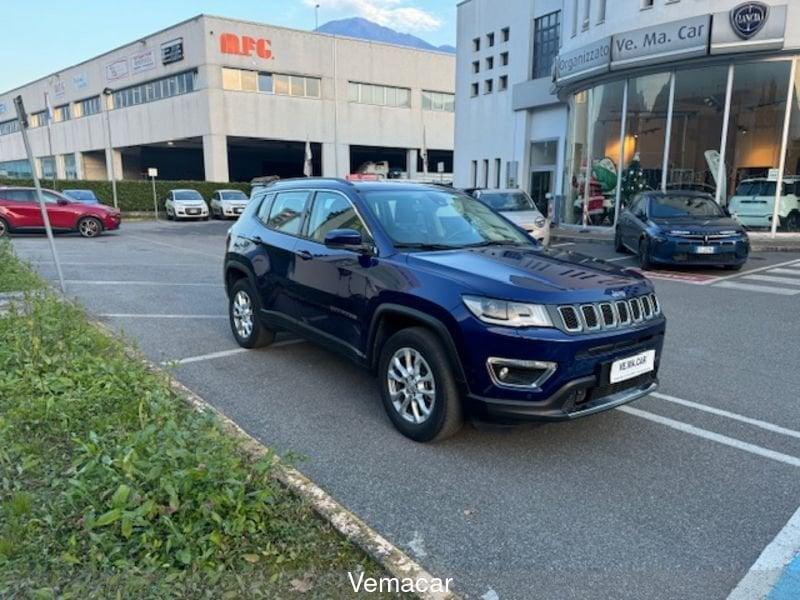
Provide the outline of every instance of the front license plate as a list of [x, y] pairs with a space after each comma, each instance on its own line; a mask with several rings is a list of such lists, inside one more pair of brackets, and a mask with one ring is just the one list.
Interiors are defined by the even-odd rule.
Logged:
[[200, 214], [200, 210], [196, 209], [189, 209], [185, 212], [190, 215], [195, 215]]
[[634, 378], [646, 373], [653, 371], [655, 367], [655, 362], [656, 350], [649, 350], [627, 358], [618, 360], [612, 363], [610, 373], [610, 383], [616, 383]]
[[716, 250], [714, 246], [698, 246], [695, 251], [699, 254], [714, 254]]

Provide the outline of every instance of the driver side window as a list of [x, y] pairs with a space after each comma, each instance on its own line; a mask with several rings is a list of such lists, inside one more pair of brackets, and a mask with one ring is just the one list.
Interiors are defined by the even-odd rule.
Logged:
[[350, 229], [360, 232], [363, 238], [369, 236], [366, 228], [349, 200], [340, 194], [322, 191], [316, 194], [308, 225], [308, 237], [315, 241], [323, 243], [328, 232], [338, 229]]

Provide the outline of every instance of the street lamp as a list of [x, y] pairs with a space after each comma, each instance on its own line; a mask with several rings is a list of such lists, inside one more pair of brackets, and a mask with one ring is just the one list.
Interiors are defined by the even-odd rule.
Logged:
[[113, 91], [111, 88], [107, 87], [103, 90], [103, 94], [106, 98], [105, 104], [106, 120], [107, 144], [107, 168], [110, 175], [112, 186], [112, 191], [114, 207], [118, 209], [118, 202], [113, 152], [111, 132], [110, 109], [110, 102]]

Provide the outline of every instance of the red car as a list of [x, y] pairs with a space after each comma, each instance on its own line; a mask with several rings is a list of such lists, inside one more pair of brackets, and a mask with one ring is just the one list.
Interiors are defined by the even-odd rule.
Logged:
[[[62, 194], [51, 190], [43, 190], [44, 200], [51, 225], [54, 231], [77, 231], [82, 237], [93, 238], [108, 230], [115, 230], [120, 227], [121, 219], [120, 211], [100, 204], [85, 204], [71, 200]], [[44, 225], [36, 194], [35, 188], [15, 187], [0, 187], [0, 238], [11, 232], [18, 232], [42, 230]]]

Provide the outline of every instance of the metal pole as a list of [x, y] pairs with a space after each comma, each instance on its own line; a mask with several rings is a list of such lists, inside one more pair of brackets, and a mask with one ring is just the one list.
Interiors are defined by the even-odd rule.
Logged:
[[56, 189], [56, 178], [57, 174], [56, 157], [53, 151], [51, 126], [53, 115], [54, 117], [51, 107], [48, 93], [46, 91], [44, 95], [46, 108], [45, 113], [47, 120], [47, 134], [50, 158], [52, 159], [52, 188]]
[[30, 164], [38, 201], [53, 258], [56, 268], [62, 293], [66, 294], [66, 288], [58, 254], [55, 246], [53, 234], [48, 214], [46, 208], [39, 178], [36, 171], [34, 155], [33, 155], [28, 136], [28, 121], [21, 95], [14, 98], [15, 106], [25, 149], [28, 160]]
[[118, 208], [118, 201], [116, 180], [111, 132], [110, 109], [110, 100], [112, 92], [108, 87], [103, 92], [105, 99], [106, 126], [107, 140], [107, 154], [108, 152], [107, 167], [109, 172], [112, 185], [113, 204], [115, 208]]
[[154, 206], [155, 218], [156, 222], [158, 219], [158, 206], [156, 190], [155, 177], [153, 177], [155, 176], [151, 177]]
[[617, 183], [615, 191], [615, 203], [614, 226], [618, 221], [621, 208], [621, 195], [622, 179], [624, 170], [626, 138], [627, 130], [627, 115], [628, 93], [628, 82], [626, 79], [623, 90], [622, 109], [622, 114], [620, 126], [620, 148], [618, 165], [617, 170]]
[[594, 133], [595, 124], [592, 121], [595, 98], [595, 93], [596, 87], [587, 91], [587, 130], [586, 166], [582, 225], [583, 224], [581, 231], [587, 231], [589, 223], [589, 200], [591, 192], [591, 186], [593, 153]]
[[318, 16], [320, 6], [321, 5], [317, 3], [315, 6], [315, 31], [319, 29]]
[[777, 233], [777, 228], [779, 221], [779, 206], [782, 193], [783, 181], [790, 123], [792, 112], [793, 98], [795, 83], [797, 62], [793, 59], [790, 74], [789, 88], [787, 92], [787, 98], [779, 162], [779, 171], [776, 183], [776, 190], [771, 228], [771, 236], [775, 237]]
[[675, 89], [675, 82], [676, 76], [673, 70], [670, 79], [670, 83], [669, 100], [666, 125], [664, 149], [664, 154], [662, 164], [662, 179], [661, 186], [662, 192], [666, 192], [668, 180], [669, 157], [671, 144], [671, 138]]
[[721, 136], [719, 158], [719, 163], [717, 171], [715, 201], [722, 206], [721, 198], [723, 179], [725, 180], [726, 194], [727, 192], [727, 175], [725, 166], [727, 141], [732, 95], [734, 72], [734, 66], [732, 62], [728, 69], [728, 77], [726, 87], [726, 96]]

